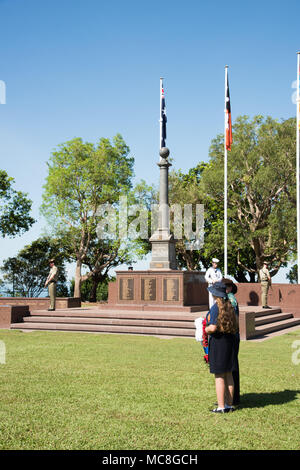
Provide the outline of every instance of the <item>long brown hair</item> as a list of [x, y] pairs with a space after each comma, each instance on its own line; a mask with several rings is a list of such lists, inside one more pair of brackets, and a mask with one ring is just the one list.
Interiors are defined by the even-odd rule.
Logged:
[[224, 300], [223, 298], [217, 297], [216, 300], [218, 307], [219, 312], [217, 320], [217, 331], [222, 333], [233, 334], [237, 332], [238, 328], [237, 321], [234, 309], [230, 301], [228, 300]]

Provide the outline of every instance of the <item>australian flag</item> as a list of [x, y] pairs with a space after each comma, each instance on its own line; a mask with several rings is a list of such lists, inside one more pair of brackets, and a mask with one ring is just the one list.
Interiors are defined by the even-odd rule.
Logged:
[[161, 92], [161, 120], [160, 118], [161, 126], [161, 148], [165, 147], [166, 145], [166, 143], [165, 143], [167, 135], [166, 134], [166, 122], [167, 124], [166, 108], [165, 101], [163, 84], [162, 83]]
[[225, 113], [226, 118], [225, 125], [225, 137], [226, 149], [230, 151], [233, 139], [232, 138], [232, 131], [231, 110], [230, 97], [229, 90], [229, 86], [228, 79], [227, 77], [226, 92], [226, 106], [225, 110], [226, 114]]

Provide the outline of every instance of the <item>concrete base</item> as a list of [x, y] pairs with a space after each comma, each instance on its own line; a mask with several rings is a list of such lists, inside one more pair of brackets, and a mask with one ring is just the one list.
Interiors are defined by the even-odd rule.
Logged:
[[150, 264], [150, 270], [177, 270], [176, 256], [175, 241], [172, 235], [168, 233], [161, 231], [157, 231], [150, 239], [152, 247], [152, 258]]
[[208, 301], [208, 297], [207, 284], [204, 277], [205, 273], [200, 271], [196, 272], [171, 270], [148, 270], [144, 271], [116, 271], [116, 282], [109, 283], [108, 309], [118, 307], [135, 310], [142, 309], [178, 311], [179, 308], [190, 307], [199, 307], [199, 311], [203, 311], [203, 305], [207, 309]]

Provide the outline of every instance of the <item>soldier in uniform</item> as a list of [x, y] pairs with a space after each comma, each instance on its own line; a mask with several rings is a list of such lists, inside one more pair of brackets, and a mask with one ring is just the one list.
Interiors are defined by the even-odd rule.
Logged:
[[[205, 275], [205, 279], [208, 284], [208, 287], [212, 287], [215, 282], [219, 282], [222, 281], [222, 275], [221, 271], [218, 267], [219, 260], [217, 258], [213, 258], [212, 261], [212, 266], [207, 270]], [[211, 308], [215, 302], [212, 295], [210, 291], [209, 292], [209, 308]]]
[[269, 287], [271, 284], [271, 277], [268, 268], [268, 264], [266, 261], [263, 263], [263, 267], [264, 268], [260, 269], [259, 273], [261, 284], [262, 307], [263, 308], [267, 309], [272, 308], [268, 306], [267, 301]]
[[50, 298], [50, 307], [47, 311], [54, 311], [55, 309], [56, 293], [56, 284], [58, 276], [58, 268], [54, 265], [55, 261], [56, 260], [52, 259], [50, 261], [49, 259], [50, 270], [49, 274], [45, 283], [45, 287], [49, 286], [48, 287], [49, 294]]

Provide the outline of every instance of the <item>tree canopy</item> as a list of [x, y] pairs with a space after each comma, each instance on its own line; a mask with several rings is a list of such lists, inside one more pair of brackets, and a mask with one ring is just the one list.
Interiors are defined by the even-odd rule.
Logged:
[[[251, 120], [246, 116], [239, 116], [233, 127], [233, 143], [231, 152], [228, 152], [228, 236], [229, 246], [236, 254], [237, 264], [250, 273], [257, 273], [266, 259], [272, 266], [272, 275], [276, 274], [281, 266], [285, 266], [292, 255], [295, 248], [296, 235], [295, 186], [295, 152], [296, 146], [295, 119], [290, 119], [280, 122], [269, 117], [256, 116]], [[209, 154], [210, 158], [210, 163], [205, 169], [200, 183], [202, 192], [215, 200], [221, 207], [224, 203], [224, 135], [219, 135], [212, 142]], [[250, 249], [249, 255], [252, 263], [247, 262], [242, 256], [243, 249]]]
[[8, 175], [5, 171], [0, 170], [0, 233], [2, 237], [8, 236], [9, 237], [13, 237], [21, 234], [29, 230], [29, 228], [36, 222], [29, 214], [31, 210], [32, 202], [27, 196], [27, 194], [20, 191], [16, 191], [13, 187], [14, 179]]
[[[87, 142], [83, 142], [81, 138], [76, 138], [59, 146], [57, 150], [52, 153], [48, 165], [48, 174], [44, 188], [42, 211], [56, 235], [60, 235], [68, 257], [76, 261], [74, 297], [80, 296], [80, 290], [81, 282], [90, 277], [100, 277], [103, 270], [120, 262], [120, 244], [113, 239], [101, 240], [97, 238], [97, 224], [99, 220], [99, 209], [102, 205], [109, 204], [113, 207], [118, 205], [120, 196], [127, 193], [132, 186], [134, 158], [129, 155], [129, 148], [125, 143], [121, 135], [117, 134], [113, 139], [112, 145], [109, 139], [101, 138], [97, 145]], [[83, 276], [81, 271], [83, 263], [90, 267], [90, 271]]]
[[4, 260], [1, 269], [3, 273], [3, 279], [6, 286], [6, 290], [11, 296], [34, 297], [38, 297], [45, 290], [44, 285], [50, 270], [49, 265], [49, 259], [55, 258], [55, 263], [58, 268], [57, 296], [68, 296], [68, 289], [66, 285], [66, 277], [64, 261], [64, 256], [61, 250], [61, 245], [59, 240], [51, 239], [47, 237], [41, 237], [20, 250], [16, 257], [11, 257]]
[[[207, 269], [211, 264], [212, 257], [218, 257], [220, 260], [220, 266], [223, 266], [224, 216], [224, 206], [206, 193], [200, 185], [205, 169], [209, 168], [210, 163], [201, 162], [195, 167], [190, 169], [187, 173], [183, 173], [182, 170], [170, 172], [170, 204], [181, 204], [183, 210], [185, 204], [193, 204], [193, 230], [196, 230], [195, 217], [195, 208], [196, 204], [203, 204], [204, 208], [204, 245], [199, 249], [188, 249], [187, 241], [185, 237], [177, 241], [176, 248], [177, 261], [180, 268], [191, 270], [196, 270]], [[228, 263], [231, 274], [236, 278], [238, 282], [247, 282], [246, 276], [247, 272], [242, 266], [237, 264], [236, 250], [231, 245], [228, 254]], [[251, 248], [246, 246], [240, 251], [240, 256], [247, 266], [253, 266], [253, 261], [251, 258]]]

